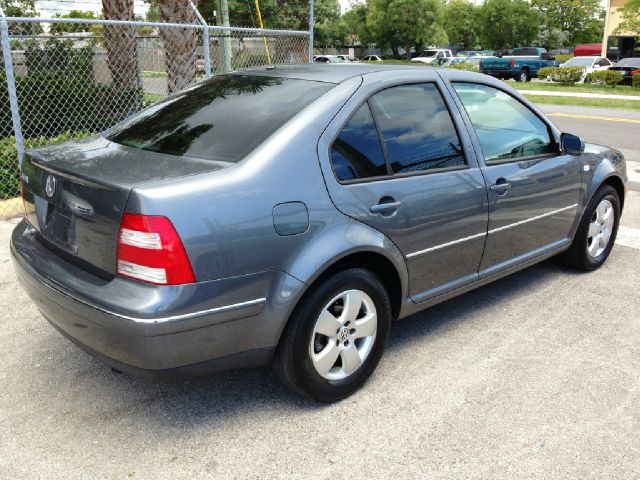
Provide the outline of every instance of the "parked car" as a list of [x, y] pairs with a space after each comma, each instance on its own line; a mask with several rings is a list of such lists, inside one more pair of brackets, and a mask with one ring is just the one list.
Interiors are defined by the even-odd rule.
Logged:
[[337, 55], [318, 55], [314, 56], [314, 63], [347, 63], [344, 59]]
[[412, 62], [418, 62], [430, 64], [440, 59], [445, 58], [450, 58], [453, 56], [451, 50], [439, 49], [435, 49], [431, 50], [427, 50], [423, 52], [418, 56], [411, 59]]
[[364, 57], [363, 57], [361, 61], [370, 62], [379, 62], [383, 60], [380, 56], [376, 55], [368, 55]]
[[602, 43], [593, 43], [591, 44], [584, 44], [578, 45], [574, 48], [573, 53], [574, 57], [587, 56], [597, 56], [601, 55], [602, 49]]
[[354, 61], [349, 55], [339, 54], [337, 54], [336, 57], [339, 58], [345, 62], [350, 62]]
[[456, 56], [461, 57], [471, 57], [482, 56], [483, 54], [481, 51], [477, 50], [469, 50], [465, 51], [459, 51], [456, 55]]
[[580, 67], [584, 69], [584, 73], [578, 83], [583, 83], [585, 80], [588, 74], [597, 71], [608, 70], [613, 64], [607, 58], [596, 56], [591, 57], [585, 56], [580, 57], [573, 57], [559, 66], [564, 67]]
[[214, 370], [272, 364], [285, 384], [319, 401], [335, 401], [350, 395], [366, 381], [382, 357], [393, 319], [402, 318], [557, 254], [579, 269], [594, 270], [604, 263], [613, 247], [627, 184], [624, 157], [617, 151], [561, 132], [524, 96], [491, 77], [458, 70], [355, 64], [333, 69], [312, 65], [278, 66], [217, 75], [147, 108], [97, 137], [27, 151], [21, 177], [25, 216], [12, 233], [11, 253], [20, 282], [44, 317], [75, 343], [119, 370], [148, 376], [202, 374]]
[[631, 83], [633, 75], [640, 74], [640, 57], [636, 57], [634, 58], [627, 58], [620, 60], [611, 67], [609, 68], [612, 70], [621, 72], [623, 76], [623, 83]]
[[513, 48], [511, 55], [500, 57], [492, 57], [485, 59], [481, 62], [480, 69], [481, 73], [501, 78], [513, 78], [518, 81], [525, 82], [529, 81], [533, 78], [537, 77], [537, 73], [540, 68], [559, 65], [544, 48], [531, 47]]

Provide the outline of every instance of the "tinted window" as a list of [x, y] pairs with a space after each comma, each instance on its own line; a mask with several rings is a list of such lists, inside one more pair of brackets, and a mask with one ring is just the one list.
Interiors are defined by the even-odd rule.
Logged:
[[475, 128], [487, 163], [551, 153], [556, 151], [555, 144], [551, 139], [547, 125], [524, 105], [508, 94], [497, 89], [484, 85], [465, 83], [454, 83], [454, 87], [460, 98]]
[[331, 151], [331, 159], [336, 177], [342, 181], [378, 176], [387, 174], [386, 166], [379, 137], [369, 108], [366, 102], [352, 117], [333, 143]]
[[135, 115], [118, 126], [107, 135], [114, 142], [145, 150], [225, 162], [238, 162], [303, 108], [332, 88], [332, 84], [310, 81], [258, 76], [224, 75], [212, 78], [178, 94]]
[[466, 165], [458, 136], [447, 108], [435, 84], [401, 85], [387, 89], [373, 96], [370, 101], [376, 117], [386, 148], [388, 159], [394, 173], [403, 173]]
[[526, 48], [519, 48], [513, 49], [513, 51], [512, 55], [515, 56], [535, 56], [539, 55], [537, 49], [533, 48], [528, 48], [524, 47]]

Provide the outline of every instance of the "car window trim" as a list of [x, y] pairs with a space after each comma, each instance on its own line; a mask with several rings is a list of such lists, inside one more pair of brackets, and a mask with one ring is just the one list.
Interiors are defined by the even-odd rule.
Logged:
[[[554, 134], [554, 128], [547, 119], [539, 115], [525, 103], [508, 91], [498, 86], [480, 81], [460, 80], [450, 80], [451, 87], [457, 98], [464, 110], [464, 114], [468, 119], [472, 130], [469, 134], [475, 136], [477, 142], [480, 147], [480, 156], [485, 167], [501, 164], [514, 163], [523, 161], [555, 157], [561, 154], [559, 143]], [[554, 152], [502, 160], [496, 161], [491, 161], [488, 164], [484, 153], [475, 127], [462, 101], [455, 88], [455, 83], [463, 83], [475, 85], [481, 85], [498, 90], [508, 95], [522, 105], [546, 126], [550, 138], [555, 148]]]
[[[369, 94], [365, 100], [358, 104], [343, 123], [338, 128], [336, 134], [332, 137], [328, 147], [328, 157], [332, 172], [336, 181], [341, 185], [351, 185], [359, 183], [368, 183], [372, 181], [385, 180], [389, 180], [395, 178], [405, 178], [415, 176], [421, 176], [427, 174], [470, 169], [471, 167], [465, 145], [459, 127], [452, 114], [451, 108], [442, 89], [437, 80], [429, 80], [423, 81], [417, 80], [393, 85], [382, 86]], [[371, 107], [369, 99], [383, 90], [400, 86], [413, 85], [420, 85], [422, 84], [434, 84], [442, 98], [461, 145], [465, 165], [439, 168], [406, 173], [400, 173], [396, 174], [392, 172], [392, 168], [387, 156], [386, 147], [382, 133], [379, 128], [375, 113]], [[333, 163], [331, 160], [331, 151], [335, 141], [342, 131], [352, 118], [366, 102], [374, 121], [379, 140], [381, 144], [387, 170], [391, 174], [368, 177], [362, 179], [340, 180], [336, 174]]]

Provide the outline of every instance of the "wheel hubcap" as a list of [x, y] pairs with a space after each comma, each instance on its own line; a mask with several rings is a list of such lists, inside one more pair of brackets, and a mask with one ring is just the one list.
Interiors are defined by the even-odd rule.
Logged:
[[588, 254], [593, 258], [599, 257], [604, 252], [608, 245], [613, 231], [614, 223], [614, 209], [612, 204], [608, 199], [603, 199], [598, 205], [589, 224], [587, 247]]
[[330, 300], [322, 310], [315, 324], [309, 347], [309, 352], [312, 363], [319, 375], [328, 380], [341, 380], [353, 374], [369, 356], [374, 344], [377, 328], [377, 315], [374, 303], [365, 292], [358, 290], [346, 290]]

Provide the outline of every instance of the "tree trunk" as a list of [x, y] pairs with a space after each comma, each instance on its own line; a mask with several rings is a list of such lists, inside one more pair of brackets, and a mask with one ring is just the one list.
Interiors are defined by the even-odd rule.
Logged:
[[[165, 58], [168, 76], [168, 92], [172, 93], [183, 89], [195, 82], [196, 78], [196, 66], [198, 41], [195, 29], [181, 28], [160, 28], [160, 35], [163, 41], [165, 50]], [[186, 0], [158, 0], [162, 21], [172, 23], [180, 23], [193, 24], [199, 21]], [[192, 1], [197, 7], [197, 0]]]
[[[108, 57], [107, 62], [114, 84], [119, 90], [131, 90], [139, 86], [137, 47], [136, 38], [136, 27], [116, 25], [104, 25], [104, 39]], [[105, 20], [134, 20], [133, 0], [102, 0], [103, 13]]]

